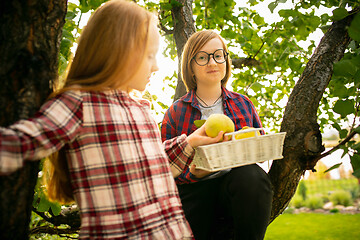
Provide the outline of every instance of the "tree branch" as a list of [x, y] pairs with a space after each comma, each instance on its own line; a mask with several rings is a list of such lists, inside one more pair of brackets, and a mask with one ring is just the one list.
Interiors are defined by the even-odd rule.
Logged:
[[261, 64], [261, 63], [252, 57], [247, 57], [249, 58], [236, 58], [232, 59], [232, 64], [234, 67], [235, 68], [241, 69], [245, 67], [255, 67]]
[[[78, 229], [68, 228], [61, 228], [46, 226], [38, 226], [40, 227], [36, 227], [30, 230], [30, 235], [42, 234], [61, 235], [65, 235], [76, 234], [78, 233]], [[66, 236], [67, 238], [76, 239], [78, 238], [73, 238], [69, 236]]]
[[53, 216], [52, 217], [48, 217], [44, 212], [41, 212], [37, 211], [34, 207], [32, 210], [46, 221], [54, 225], [55, 226], [59, 226], [65, 224], [69, 226], [70, 226], [70, 228], [75, 230], [79, 230], [81, 222], [80, 221], [80, 217], [79, 212], [77, 208], [73, 206], [69, 206], [71, 207], [64, 208], [58, 216], [54, 216], [51, 212], [49, 213]]
[[[170, 35], [174, 33], [174, 30], [173, 29], [169, 29], [167, 28], [162, 24], [161, 17], [162, 14], [160, 13], [158, 16], [159, 23], [159, 27], [165, 34], [163, 35]], [[161, 12], [163, 12], [162, 10]]]
[[[353, 131], [351, 131], [347, 137], [338, 144], [331, 149], [322, 154], [313, 160], [316, 162], [320, 160], [320, 159], [325, 157], [329, 155], [340, 148], [343, 144], [344, 145], [352, 139], [357, 133], [354, 129]], [[360, 125], [358, 126], [359, 128], [360, 126]]]

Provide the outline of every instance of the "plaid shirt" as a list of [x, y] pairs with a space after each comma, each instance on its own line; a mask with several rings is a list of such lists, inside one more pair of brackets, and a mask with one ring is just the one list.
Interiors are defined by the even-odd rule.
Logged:
[[[172, 104], [165, 114], [162, 124], [161, 131], [162, 141], [171, 139], [182, 134], [190, 134], [197, 129], [194, 123], [195, 120], [201, 120], [201, 114], [198, 101], [195, 95], [195, 91], [191, 90], [181, 98]], [[262, 124], [255, 108], [249, 98], [244, 95], [230, 91], [223, 87], [222, 92], [224, 114], [231, 118], [235, 125], [235, 131], [240, 130], [243, 126], [248, 126], [257, 128], [261, 128]], [[190, 183], [200, 181], [196, 177], [189, 172], [189, 168], [185, 167], [183, 171], [176, 179], [176, 184]]]
[[[119, 91], [109, 91], [102, 93], [70, 91], [60, 95], [44, 104], [39, 112], [34, 118], [27, 120], [22, 120], [8, 128], [0, 128], [0, 172], [11, 172], [23, 166], [25, 160], [38, 160], [64, 147], [66, 151], [71, 178], [72, 189], [81, 214], [81, 222], [80, 239], [186, 239], [192, 237], [191, 230], [185, 218], [174, 180], [170, 172], [185, 168], [192, 160], [193, 149], [187, 144], [185, 134], [164, 143], [161, 142], [159, 128], [150, 113], [149, 103], [145, 100], [135, 101], [126, 93]], [[170, 169], [169, 160], [171, 165], [174, 169]]]

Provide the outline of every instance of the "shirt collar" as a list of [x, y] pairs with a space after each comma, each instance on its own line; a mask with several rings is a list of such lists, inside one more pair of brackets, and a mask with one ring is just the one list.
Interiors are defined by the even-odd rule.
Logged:
[[236, 96], [232, 96], [234, 95], [228, 90], [224, 87], [222, 85], [222, 89], [223, 99], [227, 99], [230, 98], [232, 99]]
[[[193, 101], [194, 103], [196, 98], [195, 93], [195, 89], [191, 89], [187, 94], [182, 97], [182, 101], [192, 103]], [[224, 87], [222, 85], [222, 91], [223, 99], [227, 100], [225, 99], [231, 98], [231, 99], [235, 98], [234, 94], [232, 93]], [[197, 100], [196, 101], [197, 103]]]
[[186, 94], [182, 97], [182, 100], [185, 102], [190, 102], [188, 103], [194, 102], [194, 101], [196, 98], [195, 94], [195, 90], [193, 89], [191, 90]]

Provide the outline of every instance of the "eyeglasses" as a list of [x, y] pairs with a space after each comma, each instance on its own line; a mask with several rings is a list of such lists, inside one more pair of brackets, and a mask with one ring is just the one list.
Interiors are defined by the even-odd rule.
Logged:
[[210, 56], [212, 56], [215, 62], [221, 64], [225, 62], [227, 60], [228, 54], [225, 50], [221, 49], [218, 49], [214, 52], [209, 54], [209, 53], [202, 51], [198, 52], [192, 59], [194, 59], [197, 64], [201, 66], [207, 65], [210, 60]]

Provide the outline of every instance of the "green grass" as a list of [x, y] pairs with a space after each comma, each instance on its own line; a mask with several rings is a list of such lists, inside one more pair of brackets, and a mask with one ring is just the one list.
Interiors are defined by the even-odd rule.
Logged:
[[283, 214], [276, 218], [269, 226], [265, 236], [265, 240], [355, 240], [360, 239], [360, 214], [351, 215], [349, 214], [327, 214], [305, 213], [299, 214]]

